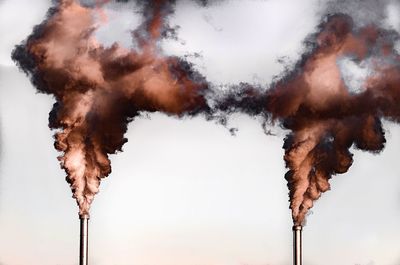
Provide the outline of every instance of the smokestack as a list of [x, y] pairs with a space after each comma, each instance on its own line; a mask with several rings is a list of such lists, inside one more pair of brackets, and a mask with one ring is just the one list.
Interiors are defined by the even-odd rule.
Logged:
[[293, 265], [302, 265], [302, 226], [298, 225], [294, 225], [292, 229], [293, 231]]
[[83, 214], [79, 216], [80, 220], [80, 254], [79, 265], [88, 265], [88, 223], [90, 216], [87, 214]]

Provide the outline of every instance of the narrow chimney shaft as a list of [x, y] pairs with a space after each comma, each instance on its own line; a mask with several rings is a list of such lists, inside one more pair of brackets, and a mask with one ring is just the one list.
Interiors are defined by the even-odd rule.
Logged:
[[79, 216], [80, 220], [80, 254], [79, 265], [88, 265], [88, 232], [89, 216], [88, 214], [84, 214]]
[[292, 229], [293, 231], [293, 265], [302, 265], [302, 226], [298, 225], [294, 225]]

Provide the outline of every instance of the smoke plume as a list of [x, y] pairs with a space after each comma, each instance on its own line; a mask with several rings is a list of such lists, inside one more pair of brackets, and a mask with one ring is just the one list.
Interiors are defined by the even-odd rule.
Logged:
[[[310, 37], [311, 52], [304, 55], [302, 59], [289, 74], [279, 81], [268, 91], [266, 111], [271, 114], [272, 119], [279, 119], [282, 123], [283, 127], [292, 131], [286, 136], [284, 144], [286, 165], [289, 169], [285, 176], [289, 188], [290, 206], [295, 224], [303, 224], [306, 214], [323, 192], [330, 190], [329, 180], [333, 175], [347, 172], [353, 161], [351, 152], [348, 150], [352, 147], [375, 153], [379, 152], [384, 148], [385, 140], [381, 118], [397, 122], [400, 120], [400, 57], [394, 48], [394, 43], [399, 37], [397, 33], [370, 25], [359, 28], [354, 27], [352, 18], [344, 14], [329, 15], [321, 25], [318, 33]], [[368, 74], [356, 91], [350, 88], [343, 77], [340, 61], [348, 58], [355, 66], [367, 68]]]
[[79, 206], [80, 214], [87, 214], [94, 197], [98, 191], [101, 179], [109, 175], [111, 171], [110, 161], [108, 155], [119, 151], [127, 140], [124, 136], [129, 122], [142, 111], [160, 111], [173, 115], [195, 114], [201, 111], [206, 111], [207, 106], [204, 95], [208, 88], [204, 78], [193, 70], [190, 64], [179, 58], [163, 56], [156, 44], [167, 28], [166, 17], [172, 10], [173, 1], [159, 0], [143, 1], [142, 6], [146, 21], [133, 33], [140, 46], [137, 50], [125, 49], [116, 43], [110, 47], [104, 47], [95, 39], [94, 34], [99, 22], [96, 18], [104, 16], [98, 0], [96, 6], [84, 5], [74, 0], [61, 0], [48, 12], [48, 19], [34, 29], [33, 33], [13, 51], [13, 58], [30, 77], [32, 82], [40, 92], [53, 95], [56, 101], [49, 117], [49, 127], [56, 130], [55, 137], [55, 148], [63, 154], [58, 158], [67, 175], [66, 179], [70, 183], [73, 195]]
[[[298, 63], [271, 85], [267, 91], [247, 84], [242, 84], [232, 89], [218, 100], [217, 109], [226, 113], [241, 112], [254, 116], [259, 115], [263, 116], [267, 122], [278, 123], [289, 132], [285, 138], [283, 147], [285, 151], [284, 159], [289, 170], [284, 177], [288, 183], [290, 203], [294, 225], [303, 225], [309, 210], [322, 193], [330, 189], [329, 179], [334, 175], [347, 172], [353, 161], [351, 147], [375, 153], [379, 153], [383, 149], [386, 141], [381, 119], [400, 122], [400, 57], [394, 47], [399, 38], [398, 32], [383, 29], [371, 24], [360, 27], [355, 26], [351, 17], [344, 14], [327, 15], [318, 28], [318, 32], [308, 37], [306, 41], [307, 50]], [[349, 64], [362, 70], [365, 74], [357, 83], [347, 79], [355, 78], [347, 73]]]
[[[14, 50], [13, 58], [30, 77], [32, 82], [40, 92], [54, 95], [56, 102], [50, 114], [49, 127], [56, 130], [54, 147], [63, 153], [59, 158], [82, 214], [87, 214], [91, 203], [99, 188], [100, 180], [111, 173], [109, 155], [119, 151], [127, 140], [124, 136], [128, 123], [142, 111], [158, 111], [177, 116], [205, 113], [223, 119], [231, 112], [241, 112], [253, 116], [261, 115], [267, 122], [278, 123], [289, 132], [284, 139], [285, 160], [288, 171], [285, 176], [289, 186], [290, 207], [295, 225], [303, 224], [308, 211], [323, 192], [330, 189], [329, 179], [334, 175], [347, 172], [353, 161], [351, 147], [375, 153], [381, 152], [385, 144], [385, 136], [381, 119], [400, 122], [400, 57], [395, 48], [395, 42], [400, 39], [396, 32], [383, 29], [368, 21], [356, 26], [350, 16], [345, 14], [327, 15], [316, 32], [305, 41], [309, 47], [298, 63], [266, 90], [246, 84], [241, 84], [230, 89], [221, 96], [210, 89], [208, 82], [188, 63], [180, 58], [163, 56], [158, 44], [159, 39], [174, 36], [174, 29], [168, 25], [167, 17], [174, 11], [175, 0], [139, 1], [145, 18], [143, 24], [133, 31], [133, 36], [139, 47], [135, 50], [125, 49], [116, 43], [110, 47], [103, 47], [93, 35], [99, 22], [94, 17], [102, 17], [101, 4], [83, 5], [74, 0], [62, 0], [48, 13], [48, 19], [35, 28], [31, 36]], [[358, 68], [364, 74], [356, 80], [347, 72], [349, 67]], [[205, 5], [211, 1], [197, 1]], [[369, 6], [374, 6], [371, 0]]]

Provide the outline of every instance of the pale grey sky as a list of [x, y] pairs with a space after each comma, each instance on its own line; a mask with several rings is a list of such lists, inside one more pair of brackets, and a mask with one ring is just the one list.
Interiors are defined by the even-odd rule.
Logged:
[[[154, 113], [150, 119], [140, 118], [130, 124], [128, 134], [129, 141], [124, 147], [124, 152], [112, 157], [113, 172], [108, 179], [102, 182], [100, 194], [96, 198], [92, 207], [90, 233], [90, 261], [94, 265], [291, 265], [291, 222], [283, 163], [282, 132], [273, 127], [279, 136], [268, 136], [264, 134], [258, 121], [243, 115], [231, 117], [230, 125], [239, 128], [238, 136], [232, 137], [227, 129], [201, 118], [178, 120]], [[42, 0], [0, 0], [0, 137], [1, 141], [0, 166], [0, 265], [77, 265], [78, 245], [78, 210], [57, 161], [51, 131], [47, 128], [48, 117], [53, 101], [49, 96], [37, 94], [25, 75], [20, 73], [9, 58], [12, 47], [28, 35], [34, 25], [41, 21], [51, 2]], [[207, 8], [196, 7], [185, 1], [179, 2], [171, 24], [180, 24], [179, 42], [164, 42], [165, 51], [170, 54], [202, 53], [202, 59], [193, 59], [200, 71], [217, 84], [235, 83], [241, 81], [269, 83], [271, 77], [283, 69], [275, 60], [283, 55], [295, 62], [302, 50], [301, 41], [314, 30], [324, 9], [324, 1], [268, 0], [225, 1]], [[400, 126], [385, 122], [388, 143], [381, 155], [375, 155], [355, 151], [354, 164], [348, 173], [332, 178], [332, 188], [317, 203], [304, 231], [304, 263], [308, 265], [400, 265], [400, 166], [398, 162], [400, 142]], [[99, 29], [98, 37], [108, 45], [114, 39], [129, 45], [129, 29], [141, 22], [132, 10], [121, 7], [108, 11], [111, 26]], [[381, 25], [399, 30], [399, 6], [394, 2], [385, 1], [381, 8], [386, 16]]]

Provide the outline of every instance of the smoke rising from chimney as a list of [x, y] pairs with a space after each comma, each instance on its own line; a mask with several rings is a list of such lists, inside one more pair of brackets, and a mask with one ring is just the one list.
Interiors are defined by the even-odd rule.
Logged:
[[[159, 39], [174, 36], [174, 30], [167, 24], [167, 18], [174, 10], [175, 1], [160, 0], [139, 1], [145, 18], [143, 24], [132, 32], [140, 47], [136, 50], [127, 50], [116, 43], [110, 47], [103, 47], [94, 36], [97, 24], [92, 14], [101, 11], [101, 6], [82, 5], [73, 0], [62, 0], [49, 12], [48, 19], [38, 26], [25, 42], [17, 46], [12, 57], [31, 78], [32, 82], [40, 92], [53, 95], [57, 101], [50, 114], [49, 127], [56, 130], [55, 147], [63, 153], [59, 158], [82, 214], [88, 214], [90, 205], [100, 185], [100, 180], [110, 174], [111, 167], [108, 155], [120, 151], [126, 141], [124, 137], [128, 123], [143, 111], [158, 111], [177, 116], [204, 113], [222, 118], [233, 112], [241, 112], [253, 116], [261, 115], [267, 122], [278, 123], [289, 131], [284, 142], [286, 164], [289, 170], [285, 176], [288, 182], [290, 203], [294, 225], [302, 225], [309, 210], [322, 193], [330, 189], [329, 179], [334, 175], [347, 172], [353, 161], [350, 147], [377, 153], [384, 149], [385, 139], [381, 119], [400, 122], [400, 58], [393, 45], [400, 38], [396, 32], [379, 28], [376, 24], [366, 23], [356, 26], [350, 15], [338, 14], [325, 16], [316, 33], [307, 38], [308, 49], [297, 64], [266, 90], [246, 84], [240, 84], [224, 92], [222, 96], [211, 89], [205, 78], [195, 71], [191, 65], [180, 58], [163, 56], [158, 44]], [[349, 76], [345, 73], [348, 62], [353, 66], [366, 69], [355, 82], [348, 82]]]
[[13, 58], [30, 77], [32, 82], [40, 92], [53, 95], [56, 101], [49, 117], [49, 127], [56, 130], [55, 137], [55, 148], [63, 153], [59, 158], [62, 168], [67, 172], [67, 178], [80, 209], [80, 215], [89, 214], [89, 209], [95, 195], [99, 190], [100, 180], [112, 172], [108, 155], [119, 151], [127, 140], [124, 136], [129, 122], [142, 111], [160, 111], [173, 115], [195, 114], [206, 109], [204, 94], [208, 87], [203, 77], [191, 69], [191, 65], [179, 58], [162, 56], [156, 44], [166, 28], [165, 17], [171, 10], [171, 2], [160, 0], [142, 4], [146, 20], [134, 34], [140, 44], [140, 50], [126, 50], [116, 43], [108, 48], [102, 46], [93, 36], [97, 26], [93, 14], [101, 11], [101, 5], [94, 8], [84, 6], [73, 0], [61, 0], [49, 11], [47, 20], [37, 27], [24, 43], [17, 46], [13, 53]]
[[[352, 146], [362, 150], [378, 153], [384, 148], [385, 140], [381, 119], [387, 119], [396, 122], [400, 122], [400, 109], [398, 105], [400, 97], [400, 58], [394, 48], [394, 42], [399, 38], [397, 33], [379, 28], [373, 25], [355, 28], [350, 17], [344, 14], [328, 15], [319, 27], [319, 32], [310, 38], [311, 51], [305, 55], [292, 71], [274, 85], [267, 93], [267, 110], [273, 120], [277, 119], [282, 122], [283, 127], [292, 131], [286, 136], [284, 144], [286, 165], [289, 169], [285, 177], [288, 182], [290, 202], [294, 224], [299, 225], [304, 223], [306, 214], [323, 192], [330, 189], [329, 180], [332, 175], [346, 173], [353, 161], [350, 150]], [[356, 64], [368, 64], [371, 71], [356, 94], [345, 84], [341, 71], [339, 61], [344, 58], [348, 58]]]
[[[386, 141], [381, 119], [400, 122], [400, 109], [398, 103], [400, 99], [400, 57], [395, 48], [395, 42], [400, 38], [397, 32], [380, 28], [373, 24], [360, 27], [356, 27], [351, 17], [344, 14], [327, 15], [318, 28], [318, 32], [309, 36], [306, 42], [308, 48], [296, 65], [276, 81], [265, 91], [247, 84], [243, 84], [232, 89], [218, 100], [218, 110], [229, 113], [238, 112], [263, 116], [267, 122], [278, 123], [289, 132], [285, 138], [283, 147], [285, 151], [284, 159], [289, 170], [284, 177], [288, 183], [290, 203], [294, 225], [304, 225], [307, 213], [322, 193], [330, 189], [329, 179], [334, 175], [347, 172], [353, 162], [351, 147], [378, 154], [384, 147]], [[356, 82], [346, 81], [349, 77], [342, 72], [347, 71], [342, 62], [347, 60], [364, 70]]]

